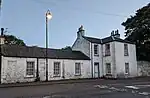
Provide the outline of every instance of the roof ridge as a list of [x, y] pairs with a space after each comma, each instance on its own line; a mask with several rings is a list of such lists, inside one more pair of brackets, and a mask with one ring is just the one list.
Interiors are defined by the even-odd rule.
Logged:
[[94, 43], [101, 44], [101, 39], [99, 38], [91, 37], [83, 36], [83, 38], [84, 38], [88, 41]]
[[83, 37], [92, 38], [102, 40], [100, 38], [89, 36], [91, 37], [87, 36], [83, 36]]
[[[33, 46], [24, 46], [20, 45], [8, 44], [4, 44], [0, 46], [5, 46], [3, 47], [7, 46], [5, 47], [10, 46], [10, 47], [13, 46], [20, 47], [31, 48], [35, 48], [46, 49], [45, 47]], [[61, 50], [63, 49], [50, 48], [47, 49], [55, 50]]]

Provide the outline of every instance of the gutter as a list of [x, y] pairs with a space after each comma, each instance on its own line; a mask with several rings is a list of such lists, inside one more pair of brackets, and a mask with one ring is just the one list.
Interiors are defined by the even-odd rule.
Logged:
[[36, 81], [40, 81], [39, 72], [39, 58], [37, 58], [37, 62], [36, 75]]

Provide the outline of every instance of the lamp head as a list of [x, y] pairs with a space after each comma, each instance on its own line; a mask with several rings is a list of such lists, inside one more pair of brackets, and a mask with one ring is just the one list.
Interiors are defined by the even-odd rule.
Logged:
[[50, 20], [52, 17], [52, 15], [49, 10], [46, 12], [46, 18]]

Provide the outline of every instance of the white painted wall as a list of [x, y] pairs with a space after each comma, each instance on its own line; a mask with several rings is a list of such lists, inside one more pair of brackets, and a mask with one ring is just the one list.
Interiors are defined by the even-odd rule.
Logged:
[[90, 42], [85, 39], [82, 37], [78, 38], [77, 38], [72, 47], [72, 50], [81, 51], [82, 52], [89, 57], [90, 57]]
[[[36, 78], [37, 60], [36, 58], [25, 58], [7, 57], [2, 57], [2, 70], [1, 74], [2, 76], [2, 80], [1, 78], [2, 83], [7, 83], [24, 82], [30, 82], [35, 80]], [[49, 66], [48, 67], [49, 80], [58, 80], [63, 79], [63, 72], [64, 74], [65, 79], [70, 79], [87, 78], [91, 78], [91, 69], [90, 60], [75, 60], [57, 59], [49, 59], [48, 62]], [[35, 73], [34, 77], [27, 77], [26, 74], [26, 62], [28, 61], [34, 61], [35, 63]], [[45, 60], [43, 59], [39, 59], [39, 72], [40, 80], [43, 81], [46, 79], [46, 71]], [[60, 62], [61, 66], [61, 73], [60, 77], [54, 77], [53, 74], [53, 66], [54, 62]], [[75, 63], [77, 62], [81, 63], [81, 76], [75, 76]], [[13, 66], [8, 66], [8, 61], [16, 61], [16, 64]]]
[[115, 61], [115, 47], [114, 49], [115, 43], [113, 42], [111, 42], [106, 44], [110, 44], [110, 56], [105, 56], [105, 44], [102, 45], [103, 49], [103, 71], [104, 69], [103, 73], [104, 71], [103, 75], [106, 75], [106, 63], [110, 63], [111, 65], [111, 73], [115, 78], [115, 73], [114, 75], [115, 71], [114, 67], [116, 66]]
[[[115, 43], [115, 51], [116, 49], [115, 53], [116, 51], [115, 57], [116, 55], [116, 63], [117, 73], [119, 76], [123, 76], [122, 75], [126, 77], [133, 77], [137, 76], [137, 66], [136, 53], [136, 49], [134, 44], [128, 44], [128, 48], [129, 56], [124, 56], [124, 43], [116, 42]], [[129, 63], [129, 70], [130, 74], [128, 75], [125, 74], [125, 62]]]
[[[91, 78], [91, 70], [90, 61], [88, 60], [74, 60], [58, 59], [49, 59], [48, 62], [49, 66], [48, 68], [49, 76], [49, 80], [55, 80], [66, 79], [70, 79], [85, 78]], [[61, 69], [60, 73], [61, 71], [60, 77], [55, 77], [53, 73], [54, 73], [54, 62], [60, 62]], [[75, 76], [75, 63], [77, 62], [81, 63], [81, 76]], [[40, 62], [45, 62], [45, 61], [44, 59], [40, 59]], [[64, 79], [63, 77], [64, 75]]]
[[[34, 81], [35, 77], [34, 78], [30, 78], [26, 76], [26, 62], [29, 61], [34, 61], [36, 66], [37, 62], [36, 64], [37, 59], [35, 58], [24, 58], [8, 57], [3, 57], [2, 55], [2, 66], [1, 75], [1, 79], [2, 83], [8, 83], [23, 82], [29, 82]], [[11, 66], [8, 65], [8, 61], [15, 61], [16, 63], [14, 66], [12, 65], [13, 66], [9, 65]], [[35, 65], [35, 69], [36, 71], [36, 67]], [[36, 73], [35, 74], [36, 76]]]
[[[101, 44], [91, 43], [92, 47], [91, 52], [92, 50], [92, 57], [93, 63], [92, 61], [93, 71], [93, 77], [98, 78], [94, 76], [96, 75], [95, 74], [94, 63], [99, 63], [99, 74], [101, 78], [103, 76], [103, 72], [102, 59], [102, 49], [101, 51], [102, 45]], [[94, 46], [95, 44], [98, 45], [98, 55], [94, 55]]]
[[[105, 56], [105, 44], [101, 45], [100, 43], [99, 46], [99, 56], [94, 56], [94, 43], [90, 43], [84, 39], [80, 38], [82, 39], [77, 39], [74, 45], [73, 44], [73, 49], [76, 50], [78, 50], [86, 54], [91, 58], [91, 68], [93, 76], [94, 78], [94, 62], [99, 62], [99, 66], [100, 76], [101, 77], [104, 75], [106, 75], [106, 63], [110, 63], [111, 65], [111, 71], [114, 78], [121, 77], [119, 76], [129, 77], [133, 77], [137, 76], [137, 66], [136, 53], [136, 49], [134, 44], [128, 44], [128, 48], [129, 56], [124, 56], [124, 43], [113, 41], [115, 42], [111, 42], [109, 43], [110, 45], [110, 49], [111, 55], [109, 56]], [[130, 74], [125, 74], [125, 62], [129, 63], [129, 68]], [[85, 51], [90, 51], [86, 53]], [[85, 44], [86, 48], [84, 46]], [[88, 43], [85, 43], [86, 42]]]

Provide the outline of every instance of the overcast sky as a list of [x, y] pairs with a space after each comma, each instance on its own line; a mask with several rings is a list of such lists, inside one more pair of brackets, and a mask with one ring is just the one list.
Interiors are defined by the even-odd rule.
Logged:
[[2, 5], [1, 16], [0, 23], [1, 27], [8, 28], [9, 35], [10, 34], [12, 34], [24, 40], [27, 45], [36, 45], [44, 47], [45, 45], [45, 14], [48, 9], [52, 12], [53, 16], [52, 20], [49, 21], [49, 47], [56, 48], [61, 48], [70, 45], [72, 45], [76, 38], [76, 33], [81, 24], [82, 25], [83, 25], [86, 32], [85, 34], [88, 36], [92, 36], [96, 37], [103, 38], [110, 35], [111, 30], [119, 29], [122, 39], [124, 36], [124, 27], [120, 24], [124, 21], [129, 17], [134, 14], [136, 10], [148, 4], [149, 0], [3, 0]]

